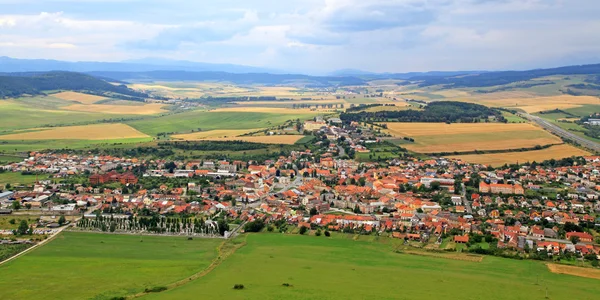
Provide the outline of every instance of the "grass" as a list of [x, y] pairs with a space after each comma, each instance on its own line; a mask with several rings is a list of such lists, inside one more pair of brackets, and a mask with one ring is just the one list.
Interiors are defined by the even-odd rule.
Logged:
[[81, 140], [85, 139], [96, 140], [126, 139], [131, 138], [147, 138], [148, 136], [127, 125], [119, 123], [112, 123], [108, 124], [98, 124], [78, 126], [56, 127], [42, 129], [44, 130], [4, 135], [0, 135], [0, 140], [53, 140], [60, 139]]
[[[13, 245], [0, 245], [0, 261], [2, 261], [11, 257], [17, 254], [18, 253], [23, 251], [28, 248], [32, 246], [33, 245], [27, 244], [17, 244]], [[2, 295], [2, 293], [0, 290], [0, 295]]]
[[12, 163], [19, 162], [23, 161], [24, 158], [19, 156], [4, 155], [0, 155], [0, 164], [7, 164]]
[[294, 120], [298, 118], [302, 120], [313, 118], [314, 114], [283, 114], [252, 112], [218, 112], [196, 111], [192, 111], [178, 114], [130, 122], [129, 124], [135, 128], [149, 135], [155, 136], [161, 133], [185, 133], [201, 129], [202, 131], [215, 130], [243, 129], [266, 128], [282, 124], [288, 120]]
[[10, 153], [14, 153], [52, 149], [81, 149], [113, 147], [119, 146], [125, 144], [137, 145], [141, 143], [149, 142], [153, 140], [153, 139], [149, 137], [147, 138], [113, 139], [109, 140], [30, 140], [8, 141], [0, 141], [0, 152]]
[[[32, 184], [36, 182], [36, 175], [23, 175], [18, 172], [2, 172], [0, 175], [0, 186], [7, 184], [22, 184], [27, 185]], [[37, 178], [39, 180], [45, 180], [50, 177], [47, 175], [38, 175]]]
[[185, 278], [206, 268], [217, 255], [216, 248], [222, 241], [218, 239], [200, 239], [188, 240], [184, 237], [165, 237], [121, 235], [111, 235], [87, 233], [64, 232], [52, 242], [14, 261], [0, 267], [0, 298], [5, 299], [38, 299], [42, 296], [47, 299], [105, 299], [137, 293], [173, 282]]
[[[479, 299], [486, 297], [497, 299], [545, 299], [546, 288], [551, 299], [564, 299], [571, 298], [594, 299], [600, 290], [597, 280], [550, 273], [544, 264], [533, 261], [523, 261], [486, 257], [480, 262], [458, 260], [426, 256], [394, 253], [391, 240], [372, 236], [365, 236], [335, 235], [330, 238], [309, 236], [273, 234], [255, 234], [247, 237], [247, 244], [203, 278], [174, 289], [144, 297], [148, 299], [255, 299]], [[244, 284], [244, 290], [233, 290], [234, 284]]]
[[[30, 225], [37, 223], [37, 221], [38, 217], [19, 215], [11, 215], [7, 216], [0, 216], [0, 229], [10, 230], [18, 228], [21, 221], [24, 220]], [[9, 223], [12, 220], [14, 220], [14, 224]]]

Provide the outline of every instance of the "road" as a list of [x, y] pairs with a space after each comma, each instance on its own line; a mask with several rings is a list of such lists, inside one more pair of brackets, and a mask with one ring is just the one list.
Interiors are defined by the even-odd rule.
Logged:
[[461, 184], [462, 191], [461, 192], [461, 196], [463, 204], [464, 205], [467, 212], [467, 213], [472, 215], [472, 208], [470, 202], [467, 200], [466, 195], [466, 188], [464, 184], [465, 183]]
[[346, 154], [345, 150], [344, 149], [344, 148], [339, 145], [338, 146], [339, 152], [338, 156], [340, 157], [344, 157]]
[[595, 152], [600, 152], [600, 144], [581, 137], [574, 134], [555, 125], [550, 122], [543, 119], [542, 118], [525, 113], [520, 113], [519, 115], [531, 121], [536, 123], [548, 131], [563, 138], [568, 139], [574, 141], [584, 147]]

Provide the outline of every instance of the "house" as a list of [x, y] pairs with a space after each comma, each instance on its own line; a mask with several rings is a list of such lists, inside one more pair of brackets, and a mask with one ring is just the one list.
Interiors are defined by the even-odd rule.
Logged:
[[305, 131], [315, 131], [319, 130], [323, 127], [327, 125], [326, 122], [320, 121], [305, 121], [303, 125]]
[[566, 238], [570, 240], [570, 239], [574, 237], [579, 238], [579, 241], [584, 242], [589, 242], [589, 243], [593, 242], [593, 236], [590, 234], [582, 232], [569, 232], [566, 234]]
[[524, 194], [524, 190], [522, 186], [517, 184], [513, 185], [509, 184], [493, 184], [495, 183], [488, 184], [482, 181], [481, 181], [479, 185], [479, 190], [481, 193], [504, 194], [511, 194], [522, 195]]
[[465, 236], [454, 236], [454, 242], [456, 243], [460, 243], [465, 244], [469, 242], [469, 236], [467, 235], [463, 235]]

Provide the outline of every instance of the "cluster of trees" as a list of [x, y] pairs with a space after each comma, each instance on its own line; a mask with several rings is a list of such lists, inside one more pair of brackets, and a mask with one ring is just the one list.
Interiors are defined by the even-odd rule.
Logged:
[[301, 103], [299, 104], [293, 104], [292, 107], [293, 109], [310, 108], [314, 106], [314, 107], [318, 109], [320, 105], [322, 109], [328, 108], [326, 109], [340, 108], [344, 108], [344, 104], [335, 103], [323, 104], [313, 104]]
[[162, 217], [155, 215], [148, 217], [138, 217], [130, 216], [127, 218], [115, 218], [112, 216], [106, 217], [99, 214], [93, 219], [83, 218], [77, 222], [77, 226], [84, 229], [91, 230], [100, 230], [104, 232], [133, 232], [137, 233], [146, 232], [158, 234], [172, 234], [210, 236], [223, 235], [228, 228], [223, 223], [210, 220], [205, 220], [202, 218], [194, 218]]
[[515, 89], [520, 88], [524, 89], [537, 86], [554, 84], [554, 81], [544, 80], [543, 81], [539, 81], [522, 83], [515, 84], [513, 85], [500, 87], [488, 90], [478, 90], [475, 92], [482, 93], [492, 93], [506, 91], [510, 91]]
[[95, 77], [85, 74], [71, 72], [55, 71], [54, 72], [16, 73], [5, 73], [0, 76], [0, 98], [7, 97], [17, 97], [25, 94], [32, 95], [37, 95], [50, 90], [68, 90], [79, 91], [99, 95], [106, 95], [106, 93], [111, 93], [129, 96], [133, 99], [142, 98], [148, 98], [149, 95], [131, 89], [124, 85], [114, 85]]
[[490, 117], [495, 117], [497, 121], [506, 122], [500, 111], [481, 105], [476, 104], [450, 101], [441, 101], [431, 103], [425, 107], [423, 111], [410, 110], [400, 111], [391, 111], [369, 112], [362, 111], [357, 113], [342, 113], [340, 117], [344, 122], [358, 121], [381, 121], [412, 122], [419, 122], [474, 123], [485, 121]]
[[[164, 158], [169, 157], [174, 155], [176, 153], [174, 151], [165, 147], [144, 147], [126, 148], [108, 147], [106, 148], [100, 148], [86, 149], [86, 153], [90, 153], [96, 155], [106, 155], [122, 157], [147, 157]], [[69, 153], [74, 151], [72, 150], [57, 150], [54, 152], [61, 153]]]

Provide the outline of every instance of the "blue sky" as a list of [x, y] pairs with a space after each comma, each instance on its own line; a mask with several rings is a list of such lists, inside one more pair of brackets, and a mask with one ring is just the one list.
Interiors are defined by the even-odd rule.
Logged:
[[316, 73], [348, 68], [382, 72], [398, 72], [440, 70], [481, 70], [520, 69], [600, 62], [600, 1], [594, 0], [221, 0], [215, 1], [147, 0], [0, 0], [0, 55], [22, 58], [43, 58], [76, 61], [82, 60], [113, 61], [151, 57], [219, 63], [230, 63]]

